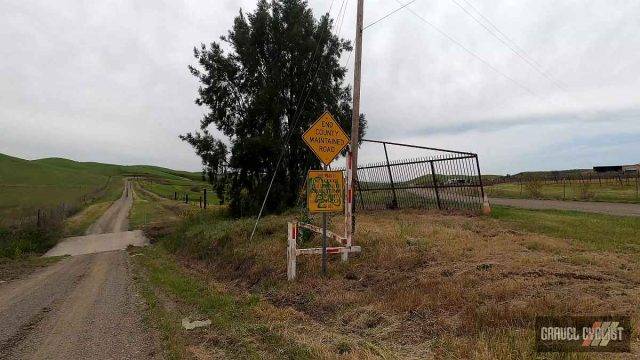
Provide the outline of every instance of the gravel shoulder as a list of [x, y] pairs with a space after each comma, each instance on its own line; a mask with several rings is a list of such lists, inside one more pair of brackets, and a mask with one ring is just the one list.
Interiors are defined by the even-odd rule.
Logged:
[[555, 200], [518, 199], [509, 198], [490, 198], [490, 204], [509, 206], [530, 209], [550, 209], [563, 210], [578, 211], [596, 213], [620, 216], [640, 216], [640, 204], [618, 203], [596, 202], [567, 201]]

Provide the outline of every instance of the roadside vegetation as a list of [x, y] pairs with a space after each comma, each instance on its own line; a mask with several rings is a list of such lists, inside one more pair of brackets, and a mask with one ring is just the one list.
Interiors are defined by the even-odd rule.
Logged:
[[[597, 313], [605, 307], [607, 312], [630, 314], [635, 325], [640, 319], [640, 260], [639, 220], [600, 215], [555, 211], [532, 211], [498, 207], [491, 218], [420, 211], [380, 211], [358, 214], [357, 243], [364, 251], [343, 265], [336, 256], [331, 258], [328, 278], [320, 277], [320, 256], [301, 257], [298, 264], [299, 278], [293, 282], [286, 282], [286, 222], [297, 217], [292, 213], [264, 218], [252, 242], [247, 242], [254, 222], [250, 218], [232, 220], [222, 212], [194, 212], [186, 216], [153, 247], [136, 250], [139, 278], [151, 307], [149, 320], [164, 333], [167, 346], [176, 357], [198, 358], [449, 358], [497, 359], [536, 358], [533, 348], [533, 323], [536, 315]], [[179, 323], [183, 317], [214, 320], [212, 327], [186, 331]], [[307, 247], [318, 246], [319, 238], [313, 237], [299, 246]], [[338, 230], [343, 221], [338, 216], [331, 221], [333, 229]], [[555, 354], [537, 358], [559, 359], [568, 357]], [[571, 358], [598, 358], [583, 354]], [[637, 348], [638, 336], [636, 332], [633, 344]]]
[[506, 183], [494, 185], [486, 187], [489, 197], [522, 198], [547, 199], [560, 200], [589, 201], [617, 202], [624, 203], [640, 203], [640, 187], [636, 183], [634, 178], [630, 181], [615, 182], [609, 181], [600, 184], [597, 180], [587, 181], [576, 181], [561, 183], [545, 183], [538, 181], [528, 181], [521, 183]]

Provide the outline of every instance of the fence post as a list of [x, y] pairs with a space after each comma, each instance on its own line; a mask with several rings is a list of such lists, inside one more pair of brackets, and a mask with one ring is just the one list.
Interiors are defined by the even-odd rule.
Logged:
[[207, 207], [207, 190], [205, 187], [203, 190], [204, 203], [203, 201], [204, 209], [208, 208]]
[[392, 174], [390, 167], [386, 145], [387, 144], [383, 142], [383, 144], [385, 155], [387, 168], [390, 180], [393, 196], [392, 205], [392, 209], [396, 209], [398, 206], [397, 198]]
[[287, 258], [287, 279], [290, 281], [295, 279], [296, 275], [296, 250], [297, 228], [297, 224], [289, 222], [288, 225], [288, 235]]
[[477, 169], [479, 182], [481, 193], [481, 195], [484, 202], [485, 193], [484, 192], [483, 182], [480, 168], [479, 163], [478, 155], [476, 153], [475, 158], [475, 160]]
[[174, 200], [177, 200], [178, 199], [177, 194], [177, 192], [174, 192]]
[[189, 204], [189, 194], [187, 194], [189, 193], [185, 194], [185, 203], [188, 204]]
[[434, 186], [435, 193], [437, 202], [438, 209], [442, 209], [441, 201], [440, 200], [438, 187], [437, 183], [437, 179], [435, 174], [435, 170], [433, 160], [430, 160], [430, 166], [432, 174], [432, 178]]

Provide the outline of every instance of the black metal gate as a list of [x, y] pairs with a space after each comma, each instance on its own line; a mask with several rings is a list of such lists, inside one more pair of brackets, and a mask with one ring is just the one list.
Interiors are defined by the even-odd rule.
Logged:
[[[368, 143], [380, 144], [384, 151], [385, 161], [358, 166], [358, 176], [356, 200], [356, 206], [361, 209], [429, 208], [438, 209], [481, 210], [484, 196], [484, 191], [477, 154], [473, 153], [373, 140], [362, 140]], [[389, 150], [392, 147], [419, 152], [429, 152], [425, 156], [389, 161]]]

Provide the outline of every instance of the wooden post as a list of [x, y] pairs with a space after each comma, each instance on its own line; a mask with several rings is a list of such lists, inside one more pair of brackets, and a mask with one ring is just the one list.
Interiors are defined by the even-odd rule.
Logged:
[[287, 279], [290, 281], [295, 279], [296, 275], [296, 248], [297, 232], [297, 228], [296, 223], [288, 222], [288, 235], [287, 258]]
[[[348, 182], [347, 186], [349, 190], [350, 200], [355, 194], [355, 186], [357, 179], [358, 157], [359, 133], [360, 107], [361, 79], [362, 45], [363, 21], [363, 0], [358, 0], [357, 5], [356, 25], [355, 48], [354, 73], [353, 107], [352, 120], [350, 154], [348, 161], [349, 165], [347, 169], [348, 172], [350, 167], [350, 176], [347, 177]], [[352, 220], [353, 216], [353, 202], [348, 202], [352, 208], [346, 213], [347, 217], [346, 221], [348, 222], [347, 227], [348, 229], [346, 235], [350, 246], [352, 235], [356, 229]]]
[[[327, 248], [328, 244], [327, 237], [327, 216], [326, 212], [322, 212], [322, 221], [323, 225], [322, 232], [322, 275], [325, 276], [327, 275], [327, 265], [328, 259]], [[327, 170], [327, 166], [324, 166], [324, 170]]]
[[204, 201], [203, 204], [205, 210], [207, 207], [207, 189], [205, 188], [204, 187], [203, 192]]

